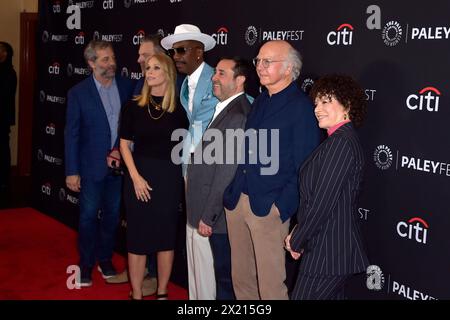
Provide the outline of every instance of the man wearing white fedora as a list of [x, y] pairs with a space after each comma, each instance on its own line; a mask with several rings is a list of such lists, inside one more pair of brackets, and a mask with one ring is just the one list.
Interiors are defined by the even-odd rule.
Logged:
[[[213, 93], [212, 77], [214, 73], [214, 69], [204, 61], [204, 52], [212, 49], [216, 44], [215, 38], [201, 32], [197, 26], [189, 24], [181, 24], [176, 27], [174, 33], [160, 40], [162, 46], [174, 60], [178, 72], [187, 75], [182, 84], [180, 92], [180, 100], [187, 113], [190, 124], [189, 129], [190, 137], [185, 144], [183, 151], [183, 174], [186, 175], [186, 162], [192, 158], [196, 146], [200, 141], [213, 116], [218, 100]], [[216, 296], [215, 278], [212, 253], [209, 238], [201, 235], [197, 229], [207, 226], [200, 220], [199, 225], [190, 225], [188, 216], [186, 231], [186, 240], [189, 288], [189, 299], [194, 300], [214, 300]]]

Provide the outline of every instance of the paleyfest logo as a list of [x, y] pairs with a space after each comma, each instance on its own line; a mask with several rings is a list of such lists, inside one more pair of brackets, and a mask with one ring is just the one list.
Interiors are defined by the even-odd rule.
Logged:
[[385, 170], [391, 167], [393, 160], [393, 155], [389, 147], [385, 145], [380, 145], [375, 148], [373, 159], [376, 165], [379, 169], [384, 170]]

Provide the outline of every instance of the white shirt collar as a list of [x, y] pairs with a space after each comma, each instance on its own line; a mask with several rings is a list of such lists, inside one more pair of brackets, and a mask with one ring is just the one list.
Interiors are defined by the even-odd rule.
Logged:
[[212, 123], [215, 119], [228, 105], [231, 102], [236, 98], [241, 95], [245, 93], [242, 91], [230, 97], [223, 101], [219, 102], [216, 106], [215, 112], [209, 124], [210, 126]]
[[198, 68], [190, 75], [188, 75], [188, 85], [190, 89], [195, 89], [201, 74], [205, 64], [205, 62], [202, 62]]

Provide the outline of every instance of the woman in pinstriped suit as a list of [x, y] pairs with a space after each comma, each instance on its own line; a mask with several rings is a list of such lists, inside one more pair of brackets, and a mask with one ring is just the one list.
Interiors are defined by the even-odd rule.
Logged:
[[299, 268], [299, 274], [290, 299], [344, 299], [344, 286], [351, 275], [365, 271], [369, 263], [363, 245], [357, 217], [357, 201], [363, 174], [364, 158], [363, 151], [354, 126], [358, 126], [362, 123], [366, 109], [365, 93], [351, 77], [340, 75], [330, 75], [319, 79], [314, 85], [311, 91], [311, 96], [315, 104], [315, 114], [320, 128], [327, 130], [328, 137], [310, 156], [304, 163], [299, 171], [300, 203], [297, 215], [298, 223], [285, 241], [286, 248], [295, 260], [302, 257]]

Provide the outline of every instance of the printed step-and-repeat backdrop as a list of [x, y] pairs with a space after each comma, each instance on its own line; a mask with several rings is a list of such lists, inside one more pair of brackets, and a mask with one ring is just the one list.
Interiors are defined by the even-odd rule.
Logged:
[[[67, 90], [91, 74], [83, 59], [83, 49], [92, 38], [111, 41], [116, 51], [118, 70], [122, 75], [136, 80], [142, 77], [137, 61], [139, 41], [145, 34], [158, 33], [165, 36], [173, 32], [176, 25], [191, 22], [216, 39], [218, 45], [205, 55], [207, 62], [214, 66], [221, 56], [239, 55], [249, 59], [255, 57], [261, 44], [267, 40], [282, 39], [288, 41], [303, 53], [304, 64], [299, 84], [307, 92], [317, 77], [334, 72], [350, 74], [364, 87], [369, 105], [368, 117], [360, 133], [366, 156], [366, 167], [364, 187], [358, 212], [372, 265], [365, 275], [352, 281], [348, 296], [355, 299], [407, 299], [418, 300], [450, 298], [450, 240], [447, 229], [450, 225], [450, 213], [448, 202], [450, 195], [450, 145], [447, 125], [450, 118], [450, 87], [448, 79], [450, 72], [450, 3], [445, 0], [430, 0], [425, 5], [418, 1], [357, 1], [253, 0], [249, 1], [189, 0], [105, 0], [85, 1], [41, 0], [39, 6], [40, 25], [38, 37], [38, 79], [34, 115], [33, 177], [34, 201], [36, 208], [76, 228], [78, 223], [78, 195], [65, 188], [64, 163], [64, 132]], [[180, 225], [180, 243], [175, 264], [174, 277], [176, 282], [186, 285], [184, 242], [184, 226]], [[125, 219], [121, 226], [118, 249], [124, 251]], [[258, 94], [257, 78], [250, 82], [250, 95]]]

